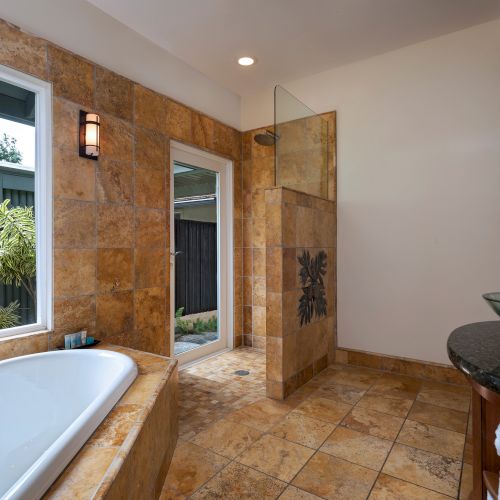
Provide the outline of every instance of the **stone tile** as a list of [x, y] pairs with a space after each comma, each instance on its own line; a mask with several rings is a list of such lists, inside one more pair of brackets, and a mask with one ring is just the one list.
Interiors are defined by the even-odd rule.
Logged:
[[383, 374], [378, 379], [368, 393], [375, 395], [380, 395], [393, 398], [414, 400], [416, 397], [421, 387], [422, 383], [420, 380], [400, 375], [392, 374]]
[[205, 449], [188, 442], [178, 442], [167, 476], [162, 492], [161, 498], [182, 498], [193, 493], [195, 491], [224, 467], [228, 464], [229, 460]]
[[93, 65], [79, 57], [67, 51], [61, 49], [49, 43], [47, 52], [48, 56], [49, 79], [52, 81], [54, 95], [63, 97], [73, 101], [85, 107], [93, 107], [94, 78], [94, 69]]
[[[132, 338], [130, 341], [130, 347], [142, 351], [148, 352], [165, 356], [169, 354], [169, 346], [167, 346], [167, 342], [168, 342], [165, 325], [154, 325], [141, 328], [134, 331]], [[168, 319], [164, 322], [167, 323]]]
[[399, 479], [381, 473], [375, 484], [369, 497], [370, 500], [420, 500], [424, 499], [429, 500], [448, 500], [450, 497], [421, 487]]
[[49, 333], [36, 333], [25, 336], [18, 336], [7, 339], [4, 338], [0, 344], [0, 361], [20, 356], [48, 351], [49, 343]]
[[216, 422], [212, 425], [195, 436], [191, 441], [195, 444], [204, 448], [207, 448], [219, 454], [228, 458], [233, 459], [239, 455], [263, 434], [255, 429], [242, 424], [238, 424], [229, 420], [223, 419]]
[[96, 240], [96, 216], [94, 204], [72, 200], [55, 200], [53, 205], [54, 211], [54, 248], [94, 248]]
[[317, 389], [315, 396], [323, 398], [332, 399], [351, 405], [355, 405], [362, 397], [366, 391], [359, 388], [341, 385], [326, 385]]
[[289, 485], [282, 494], [279, 498], [282, 500], [314, 500], [321, 498], [307, 492], [296, 487], [291, 485]]
[[101, 113], [100, 116], [100, 148], [101, 146], [100, 158], [111, 159], [116, 161], [131, 162], [133, 159], [133, 134], [132, 127], [129, 123], [114, 117], [111, 115]]
[[253, 319], [253, 334], [257, 336], [261, 336], [265, 337], [266, 333], [266, 307], [263, 307], [254, 305], [252, 309]]
[[132, 331], [133, 325], [133, 293], [130, 291], [121, 292], [102, 295], [97, 296], [96, 303], [96, 333], [100, 339]]
[[350, 368], [350, 367], [342, 370], [338, 370], [332, 374], [329, 384], [334, 385], [338, 384], [363, 389], [368, 389], [371, 385], [375, 383], [380, 376], [380, 372], [361, 368]]
[[136, 83], [134, 86], [135, 112], [135, 122], [138, 126], [154, 130], [163, 134], [167, 134], [167, 123], [165, 118], [167, 113], [167, 101], [166, 97], [142, 86]]
[[465, 435], [460, 433], [409, 420], [406, 420], [397, 439], [397, 442], [420, 449], [458, 460], [461, 460], [463, 452], [465, 439]]
[[19, 70], [36, 76], [45, 79], [47, 75], [46, 67], [47, 65], [47, 42], [40, 38], [24, 33], [13, 25], [1, 19], [0, 24], [0, 38], [3, 42], [0, 46], [0, 63], [15, 68]]
[[395, 444], [383, 468], [384, 473], [443, 494], [455, 497], [457, 496], [461, 465], [460, 461], [454, 460], [450, 458], [446, 458], [436, 454], [420, 450], [399, 444]]
[[165, 319], [165, 288], [155, 287], [157, 288], [149, 288], [139, 289], [135, 291], [134, 305], [135, 313], [135, 328], [140, 329], [155, 326], [163, 326]]
[[253, 305], [255, 306], [266, 307], [266, 281], [265, 277], [253, 277]]
[[137, 127], [135, 134], [135, 159], [137, 167], [152, 170], [157, 170], [163, 172], [167, 172], [167, 160], [168, 156], [167, 149], [167, 141], [165, 137], [156, 131]]
[[307, 399], [296, 408], [296, 411], [308, 417], [326, 421], [334, 424], [338, 424], [352, 408], [352, 406], [341, 402], [330, 399], [317, 397], [312, 397]]
[[253, 248], [253, 263], [252, 261], [253, 268], [253, 276], [261, 276], [266, 277], [266, 253], [265, 249], [257, 248]]
[[384, 413], [401, 417], [406, 417], [413, 403], [413, 400], [398, 399], [392, 398], [387, 398], [370, 394], [365, 394], [359, 401], [357, 406], [366, 408]]
[[[74, 158], [78, 157], [79, 117], [79, 106], [64, 99], [57, 97], [53, 97], [52, 103], [53, 115], [53, 129], [59, 132], [53, 135], [53, 146], [56, 148], [67, 149]], [[89, 160], [84, 160], [88, 162]]]
[[97, 254], [97, 284], [98, 292], [103, 293], [120, 291], [133, 289], [133, 256], [132, 249], [98, 249]]
[[379, 471], [382, 467], [393, 443], [390, 441], [339, 426], [332, 433], [321, 447], [320, 451], [374, 470]]
[[135, 227], [136, 239], [135, 244], [136, 248], [143, 247], [157, 248], [166, 246], [165, 239], [165, 235], [168, 235], [169, 227], [166, 225], [165, 212], [161, 210], [146, 208], [136, 208], [135, 213]]
[[301, 471], [293, 481], [293, 485], [320, 497], [335, 500], [361, 500], [366, 498], [377, 476], [376, 472], [323, 453], [317, 452]]
[[54, 185], [54, 197], [84, 201], [94, 201], [96, 197], [95, 190], [96, 162], [87, 160], [80, 157], [72, 150], [54, 147], [53, 151]]
[[421, 401], [416, 400], [408, 416], [411, 420], [458, 432], [465, 433], [467, 426], [467, 413], [460, 411], [420, 402]]
[[107, 469], [118, 452], [119, 447], [97, 447], [86, 445], [71, 462], [44, 496], [44, 498], [53, 499], [76, 498], [92, 498], [97, 489], [102, 478], [102, 471]]
[[54, 332], [50, 338], [50, 347], [54, 348], [64, 344], [63, 338], [64, 334], [70, 333], [86, 329], [89, 336], [93, 336], [95, 329], [95, 296], [87, 295], [89, 296], [76, 297], [54, 300]]
[[96, 288], [96, 251], [89, 249], [54, 249], [54, 297], [65, 297], [86, 295], [94, 293]]
[[135, 204], [138, 206], [153, 208], [166, 208], [165, 185], [165, 176], [163, 170], [152, 170], [148, 168], [136, 168], [135, 173]]
[[355, 407], [343, 421], [342, 425], [352, 429], [378, 437], [391, 440], [395, 440], [404, 421], [402, 418], [359, 407]]
[[161, 248], [155, 248], [151, 249], [147, 248], [135, 248], [135, 288], [141, 288], [158, 287], [162, 286], [166, 283], [165, 278], [165, 270], [166, 260], [165, 250]]
[[[144, 375], [140, 374], [135, 380], [132, 385], [119, 402], [117, 406], [128, 405], [138, 405], [144, 407], [148, 405], [156, 393], [159, 386], [162, 382], [162, 378], [165, 374], [161, 371], [158, 371], [145, 374]], [[143, 419], [146, 414], [142, 414]]]
[[98, 201], [102, 203], [110, 202], [111, 203], [120, 203], [129, 204], [133, 203], [133, 168], [131, 162], [118, 162], [104, 158], [99, 160], [97, 167], [97, 179], [96, 188]]
[[255, 499], [269, 500], [276, 499], [287, 485], [285, 483], [237, 463], [231, 463], [192, 496], [193, 499], [222, 499], [226, 500]]
[[96, 70], [96, 103], [97, 109], [113, 115], [117, 117], [128, 121], [132, 121], [133, 101], [133, 83], [129, 80], [117, 74], [97, 65]]
[[470, 400], [470, 389], [466, 387], [447, 385], [449, 384], [441, 384], [433, 382], [425, 382], [417, 398], [418, 401], [460, 411], [466, 412], [469, 410]]
[[171, 99], [167, 99], [166, 128], [166, 134], [172, 137], [187, 142], [192, 142], [192, 111], [185, 106]]
[[294, 411], [289, 414], [280, 422], [273, 427], [270, 432], [277, 437], [303, 445], [311, 448], [316, 449], [320, 446], [335, 428], [335, 425], [324, 421], [307, 417]]
[[237, 461], [281, 480], [289, 482], [304, 465], [314, 452], [312, 449], [269, 435], [264, 435], [247, 450], [238, 457]]
[[207, 116], [201, 114], [193, 110], [192, 115], [193, 143], [200, 147], [204, 148], [213, 149], [214, 137], [214, 120]]
[[235, 422], [247, 425], [263, 432], [267, 431], [275, 424], [283, 418], [290, 410], [287, 406], [281, 403], [266, 399], [261, 399], [261, 400], [247, 406], [228, 415], [227, 418]]
[[129, 248], [133, 246], [133, 214], [134, 212], [133, 207], [129, 206], [112, 204], [99, 204], [97, 210], [97, 245], [101, 248]]
[[142, 406], [134, 404], [119, 405], [114, 407], [103, 422], [99, 426], [89, 439], [87, 443], [93, 446], [121, 446], [138, 418], [144, 410]]

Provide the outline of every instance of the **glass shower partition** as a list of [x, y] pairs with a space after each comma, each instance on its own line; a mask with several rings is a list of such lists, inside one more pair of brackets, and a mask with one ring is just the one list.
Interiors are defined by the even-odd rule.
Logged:
[[274, 92], [274, 110], [276, 142], [275, 149], [275, 185], [292, 189], [324, 198], [328, 198], [328, 122], [309, 108], [303, 103], [281, 86], [277, 85]]

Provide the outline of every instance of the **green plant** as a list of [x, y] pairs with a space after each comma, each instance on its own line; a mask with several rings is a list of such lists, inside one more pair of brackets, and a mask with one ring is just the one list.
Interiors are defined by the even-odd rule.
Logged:
[[31, 298], [36, 311], [36, 248], [35, 244], [36, 240], [35, 225], [33, 207], [15, 207], [9, 208], [10, 200], [6, 199], [0, 206], [0, 280], [5, 284], [14, 284], [18, 286], [24, 286]]
[[208, 319], [206, 328], [207, 330], [208, 331], [213, 332], [217, 331], [218, 327], [217, 323], [217, 316], [213, 316]]
[[175, 312], [175, 318], [179, 318], [183, 316], [184, 311], [184, 307], [182, 307], [178, 308]]
[[22, 153], [16, 148], [17, 139], [9, 137], [8, 135], [4, 133], [3, 137], [0, 141], [0, 160], [4, 160], [13, 163], [20, 164], [22, 161]]
[[18, 314], [18, 310], [20, 305], [18, 301], [13, 301], [8, 306], [4, 307], [0, 307], [0, 329], [14, 327], [20, 324], [20, 319]]

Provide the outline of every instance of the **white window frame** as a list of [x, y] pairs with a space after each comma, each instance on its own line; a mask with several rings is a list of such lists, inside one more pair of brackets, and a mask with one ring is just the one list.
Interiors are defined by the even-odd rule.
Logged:
[[35, 323], [0, 330], [0, 338], [9, 337], [40, 331], [53, 330], [53, 251], [52, 228], [53, 199], [52, 192], [52, 84], [0, 64], [0, 80], [33, 92], [36, 96], [35, 103], [35, 216], [36, 242], [36, 277], [37, 299], [37, 319]]

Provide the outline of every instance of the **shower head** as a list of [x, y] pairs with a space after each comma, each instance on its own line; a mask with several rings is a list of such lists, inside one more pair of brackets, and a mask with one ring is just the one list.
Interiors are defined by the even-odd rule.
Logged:
[[256, 141], [259, 145], [266, 146], [271, 146], [275, 144], [279, 138], [277, 135], [272, 132], [266, 129], [265, 133], [257, 134], [254, 137], [255, 143]]

